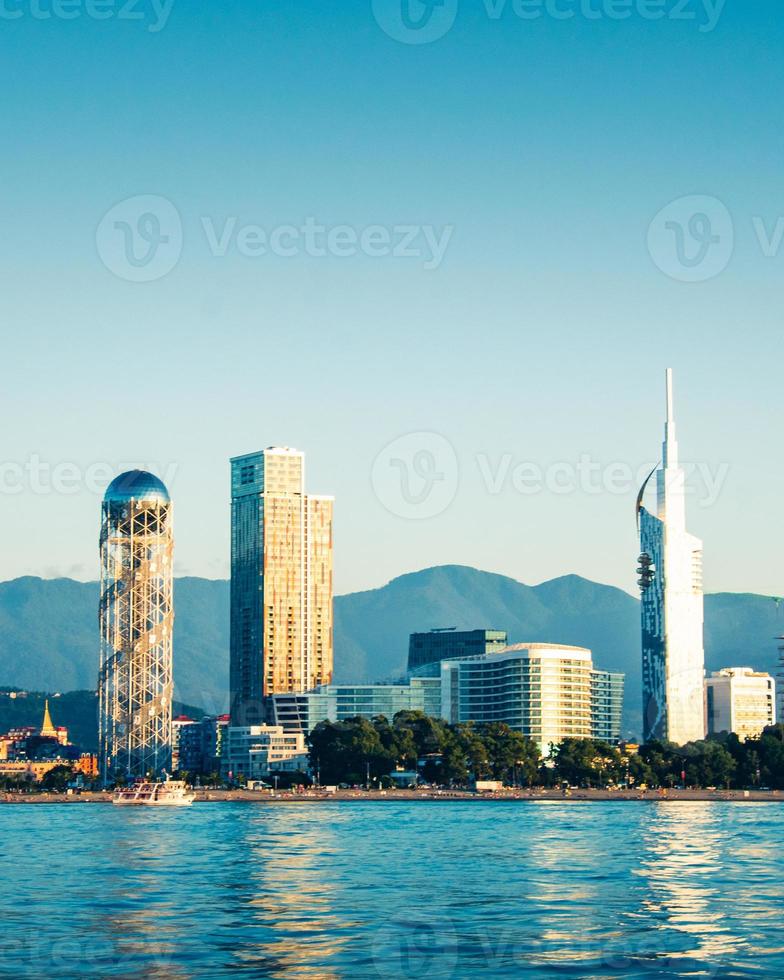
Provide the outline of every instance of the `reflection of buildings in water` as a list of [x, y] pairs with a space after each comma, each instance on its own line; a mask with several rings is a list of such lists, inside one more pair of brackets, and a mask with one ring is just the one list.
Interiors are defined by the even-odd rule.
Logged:
[[[608, 858], [597, 854], [595, 830], [596, 813], [593, 804], [582, 805], [571, 802], [537, 801], [534, 806], [543, 812], [535, 832], [526, 838], [524, 855], [526, 870], [526, 896], [533, 912], [542, 921], [538, 938], [527, 937], [523, 948], [530, 948], [530, 962], [524, 956], [520, 963], [527, 962], [534, 966], [576, 964], [594, 961], [614, 935], [615, 922], [601, 915], [601, 910], [613, 904], [614, 897], [607, 893], [612, 883], [602, 874]], [[555, 807], [555, 813], [544, 812], [547, 807]]]
[[324, 856], [345, 848], [345, 841], [340, 841], [341, 825], [350, 819], [350, 811], [330, 807], [327, 820], [323, 805], [291, 804], [259, 808], [252, 813], [244, 840], [237, 843], [244, 848], [252, 894], [248, 901], [255, 925], [262, 932], [256, 942], [247, 942], [249, 932], [245, 930], [242, 945], [234, 951], [234, 956], [246, 965], [250, 962], [274, 963], [278, 969], [297, 976], [323, 980], [337, 978], [340, 974], [327, 966], [356, 936], [359, 924], [340, 914], [334, 906], [338, 886], [333, 879], [335, 868], [326, 874]]
[[[652, 804], [640, 843], [640, 859], [638, 873], [648, 886], [648, 894], [642, 900], [642, 911], [653, 924], [650, 947], [671, 958], [690, 957], [714, 960], [736, 951], [743, 941], [730, 932], [726, 912], [721, 903], [724, 886], [720, 879], [723, 869], [723, 848], [725, 828], [721, 820], [722, 812], [709, 802], [679, 802]], [[673, 932], [680, 934], [681, 942], [674, 942]]]
[[102, 830], [107, 832], [105, 846], [110, 854], [111, 873], [101, 875], [101, 899], [93, 904], [92, 939], [83, 975], [114, 976], [120, 980], [153, 976], [162, 980], [187, 980], [193, 976], [182, 953], [192, 938], [183, 934], [180, 906], [173, 892], [169, 871], [176, 869], [182, 858], [182, 817], [179, 812], [140, 808], [119, 809], [103, 822], [92, 842], [100, 849]]

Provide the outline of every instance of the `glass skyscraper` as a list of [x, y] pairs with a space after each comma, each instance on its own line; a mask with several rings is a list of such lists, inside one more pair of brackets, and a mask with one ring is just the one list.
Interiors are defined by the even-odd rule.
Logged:
[[672, 371], [667, 370], [667, 413], [662, 463], [657, 473], [657, 514], [653, 515], [643, 506], [643, 498], [650, 475], [640, 491], [637, 506], [641, 553], [638, 568], [642, 607], [643, 734], [645, 740], [660, 739], [682, 744], [705, 737], [703, 699], [704, 668], [703, 621], [702, 542], [685, 529], [685, 474], [679, 463], [673, 406]]
[[304, 454], [294, 449], [274, 447], [231, 460], [231, 492], [232, 496], [230, 686], [232, 725], [246, 726], [260, 724], [266, 717], [265, 699], [274, 694], [306, 691], [331, 681], [333, 668], [332, 498], [304, 493]]

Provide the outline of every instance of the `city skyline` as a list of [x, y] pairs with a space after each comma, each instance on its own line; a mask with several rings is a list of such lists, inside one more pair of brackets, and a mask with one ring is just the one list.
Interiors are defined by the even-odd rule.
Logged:
[[[438, 433], [414, 433], [401, 436], [383, 449], [369, 465], [368, 494], [380, 511], [376, 516], [379, 527], [392, 519], [397, 527], [423, 531], [449, 517], [452, 521], [459, 507], [467, 505], [467, 484], [472, 484], [451, 444]], [[486, 503], [485, 516], [490, 519], [494, 509], [507, 507], [510, 495], [518, 507], [526, 508], [529, 501], [545, 495], [561, 501], [575, 516], [586, 501], [601, 497], [603, 508], [609, 501], [614, 512], [635, 495], [634, 490], [651, 462], [602, 464], [585, 454], [571, 462], [562, 460], [545, 467], [530, 460], [520, 462], [506, 454], [494, 459], [481, 453], [468, 461], [475, 466], [473, 486], [480, 503]], [[82, 468], [73, 462], [53, 467], [34, 455], [28, 463], [26, 478], [37, 488], [30, 498], [44, 507], [52, 497], [64, 498], [81, 513], [85, 503], [92, 504], [105, 475], [129, 464], [94, 463]], [[493, 547], [494, 556], [481, 568], [534, 584], [573, 573], [638, 594], [629, 575], [604, 578], [585, 565], [593, 558], [588, 549], [571, 549], [572, 567], [553, 568], [545, 577], [535, 573], [528, 579], [513, 569], [503, 568], [508, 561]], [[696, 519], [704, 518], [708, 502], [714, 508], [724, 491], [732, 468], [726, 463], [716, 467], [685, 461], [685, 490], [696, 510]], [[335, 589], [335, 594], [373, 589], [404, 573], [441, 564], [473, 564], [452, 550], [441, 559], [423, 557], [421, 566], [404, 566], [390, 571], [390, 578], [372, 578], [355, 589]], [[86, 582], [98, 577], [79, 565], [63, 569], [46, 568], [22, 572], [44, 578], [70, 577]], [[215, 571], [200, 573], [178, 561], [177, 576], [198, 575], [213, 579], [230, 577], [230, 559], [213, 557], [210, 562]], [[150, 465], [167, 486], [182, 480], [179, 464]], [[425, 487], [424, 521], [417, 516], [418, 500], [413, 508], [407, 501], [409, 483], [417, 490], [417, 479]], [[435, 482], [428, 483], [430, 474], [417, 472], [420, 444], [437, 469]], [[199, 514], [199, 524], [221, 525], [218, 515], [225, 497], [213, 509]], [[528, 556], [532, 566], [552, 564], [552, 547]], [[619, 538], [628, 535], [628, 527], [613, 514]], [[464, 525], [466, 552], [472, 550], [471, 525]], [[439, 503], [440, 481], [448, 484], [447, 504]], [[736, 590], [719, 586], [705, 591], [755, 591], [740, 584]], [[349, 546], [355, 535], [353, 525], [343, 528]], [[345, 470], [330, 467], [334, 480], [345, 477]], [[390, 450], [403, 452], [402, 459], [389, 459]], [[611, 549], [613, 567], [621, 563], [615, 550]], [[376, 478], [381, 464], [387, 470], [383, 479]], [[718, 543], [712, 543], [712, 554], [724, 538], [720, 532]], [[320, 457], [323, 447], [317, 444], [313, 456]], [[194, 503], [185, 498], [185, 510], [190, 511]], [[79, 543], [74, 536], [72, 551], [79, 551]], [[760, 594], [778, 595], [775, 587]], [[229, 537], [224, 526], [223, 537]]]

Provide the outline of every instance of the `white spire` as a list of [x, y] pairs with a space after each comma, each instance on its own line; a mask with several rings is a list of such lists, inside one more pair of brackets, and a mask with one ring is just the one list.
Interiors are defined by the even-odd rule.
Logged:
[[665, 429], [665, 439], [663, 445], [663, 469], [674, 469], [678, 467], [678, 448], [674, 415], [673, 380], [673, 370], [669, 367], [666, 371], [666, 393], [667, 409]]

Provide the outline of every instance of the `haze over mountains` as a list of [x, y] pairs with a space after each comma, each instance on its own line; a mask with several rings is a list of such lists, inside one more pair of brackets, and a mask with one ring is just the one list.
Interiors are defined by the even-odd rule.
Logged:
[[[379, 589], [335, 597], [335, 677], [338, 682], [390, 680], [400, 677], [405, 669], [409, 633], [439, 627], [507, 629], [511, 642], [536, 641], [583, 645], [592, 649], [596, 666], [627, 672], [625, 732], [639, 731], [640, 703], [639, 601], [621, 590], [570, 575], [530, 587], [507, 577], [463, 566], [435, 567], [401, 576]], [[65, 579], [45, 580], [27, 577], [0, 584], [0, 684], [45, 691], [88, 689], [95, 687], [97, 671], [97, 585]], [[210, 712], [225, 710], [228, 700], [229, 582], [183, 577], [175, 583], [175, 696]], [[709, 671], [734, 664], [776, 672], [777, 659], [776, 636], [784, 632], [784, 608], [768, 596], [722, 593], [706, 596], [706, 666]]]

